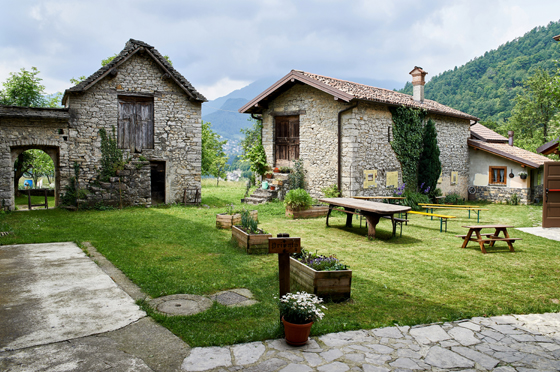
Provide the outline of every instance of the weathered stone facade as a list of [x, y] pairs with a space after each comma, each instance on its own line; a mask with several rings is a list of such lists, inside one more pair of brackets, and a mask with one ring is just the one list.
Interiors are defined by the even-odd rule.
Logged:
[[[401, 167], [389, 141], [393, 120], [387, 105], [360, 100], [356, 105], [336, 100], [329, 94], [307, 85], [298, 84], [283, 92], [268, 103], [268, 107], [263, 112], [263, 143], [269, 164], [273, 164], [275, 158], [274, 149], [275, 117], [299, 114], [299, 122], [300, 158], [303, 159], [308, 190], [313, 197], [323, 197], [322, 189], [337, 183], [338, 171], [338, 113], [347, 108], [351, 109], [341, 114], [342, 131], [341, 135], [342, 149], [342, 161], [341, 188], [344, 196], [392, 195], [393, 188], [387, 187], [386, 172], [398, 172], [398, 183], [402, 185], [402, 176]], [[469, 121], [465, 119], [429, 114], [436, 124], [442, 167], [442, 182], [438, 185], [444, 193], [457, 193], [466, 198], [469, 168], [467, 140], [469, 136]], [[364, 173], [368, 170], [377, 170], [375, 185], [364, 186]], [[457, 183], [451, 183], [451, 172], [458, 172]]]
[[532, 193], [530, 188], [519, 188], [515, 189], [504, 186], [479, 186], [475, 188], [474, 199], [477, 200], [482, 200], [491, 201], [497, 203], [507, 203], [511, 201], [514, 194], [517, 196], [518, 204], [526, 205], [531, 201], [531, 197]]
[[[150, 164], [159, 164], [165, 171], [165, 203], [197, 202], [189, 199], [193, 195], [200, 195], [201, 167], [201, 105], [205, 100], [154, 48], [140, 41], [130, 40], [123, 51], [110, 63], [76, 86], [66, 91], [63, 100], [65, 108], [56, 110], [3, 107], [0, 111], [0, 170], [3, 175], [13, 174], [13, 164], [19, 153], [31, 148], [44, 149], [55, 160], [57, 200], [74, 173], [72, 166], [76, 161], [80, 166], [79, 187], [91, 189], [88, 202], [97, 203], [103, 200], [113, 205], [118, 182], [120, 202], [124, 200], [124, 205], [151, 205], [151, 191]], [[124, 157], [129, 162], [119, 178], [105, 188], [98, 178], [101, 166], [101, 148], [100, 129], [104, 128], [110, 134], [119, 127], [119, 98], [138, 97], [153, 100], [153, 148], [146, 148], [133, 152], [129, 149], [123, 149]], [[13, 182], [3, 182], [11, 177], [3, 176], [0, 186], [0, 198], [9, 200], [9, 206], [13, 207]], [[137, 161], [146, 161], [136, 170]]]

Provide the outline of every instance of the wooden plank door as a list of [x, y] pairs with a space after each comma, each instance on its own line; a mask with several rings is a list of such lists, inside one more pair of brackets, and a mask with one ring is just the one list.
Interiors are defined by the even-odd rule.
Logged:
[[542, 226], [543, 228], [554, 227], [560, 227], [560, 162], [547, 162], [544, 164], [543, 201], [543, 211]]
[[299, 116], [279, 116], [275, 118], [275, 166], [291, 166], [295, 160], [299, 159]]
[[118, 147], [124, 149], [129, 149], [133, 152], [140, 152], [144, 149], [154, 149], [154, 123], [153, 114], [154, 110], [153, 99], [141, 97], [119, 97], [118, 104]]

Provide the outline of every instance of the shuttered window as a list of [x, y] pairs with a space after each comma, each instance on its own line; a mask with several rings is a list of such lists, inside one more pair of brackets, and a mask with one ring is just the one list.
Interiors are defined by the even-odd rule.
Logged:
[[118, 101], [118, 146], [122, 149], [129, 149], [133, 152], [140, 152], [144, 149], [154, 149], [154, 105], [152, 97], [137, 97], [119, 96]]
[[489, 184], [494, 185], [506, 185], [507, 183], [507, 178], [506, 180], [507, 172], [507, 167], [494, 167], [490, 166], [489, 169]]

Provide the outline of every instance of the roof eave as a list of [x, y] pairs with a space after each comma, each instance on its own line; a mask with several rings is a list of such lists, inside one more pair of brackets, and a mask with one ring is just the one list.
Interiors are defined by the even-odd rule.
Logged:
[[484, 145], [484, 143], [478, 143], [470, 139], [467, 140], [468, 145], [476, 149], [479, 149], [484, 151], [498, 156], [518, 163], [526, 166], [533, 169], [539, 168], [541, 165], [516, 156], [512, 155], [490, 147]]
[[286, 84], [297, 81], [313, 87], [333, 96], [336, 100], [341, 100], [345, 102], [349, 102], [355, 97], [352, 95], [311, 78], [307, 77], [300, 72], [293, 69], [292, 71], [279, 80], [252, 100], [239, 109], [238, 112], [243, 113], [257, 113], [262, 110], [255, 109], [259, 107], [259, 103], [266, 99]]
[[548, 142], [536, 149], [537, 152], [542, 154], [543, 155], [549, 155], [555, 153], [555, 151], [557, 151], [560, 138], [557, 138], [553, 140]]

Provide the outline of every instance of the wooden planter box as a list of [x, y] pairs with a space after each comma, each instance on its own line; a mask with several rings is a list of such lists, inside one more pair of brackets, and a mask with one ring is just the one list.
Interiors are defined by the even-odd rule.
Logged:
[[328, 206], [319, 205], [315, 205], [308, 209], [304, 210], [293, 210], [287, 206], [286, 208], [285, 217], [291, 217], [294, 219], [300, 219], [311, 218], [324, 217], [327, 215], [329, 208]]
[[[224, 214], [216, 214], [216, 227], [220, 229], [231, 229], [233, 225], [237, 225], [241, 223], [241, 214], [237, 213], [233, 215], [222, 213]], [[250, 214], [254, 220], [258, 220], [258, 210], [251, 210]]]
[[343, 301], [350, 298], [351, 292], [352, 270], [328, 271], [317, 271], [298, 261], [290, 257], [290, 280], [291, 284], [297, 284], [306, 292], [315, 294], [319, 297], [325, 299], [329, 299], [335, 302]]
[[263, 233], [259, 234], [248, 234], [239, 226], [232, 226], [232, 240], [237, 242], [238, 246], [244, 249], [249, 254], [268, 254], [268, 239], [272, 237], [272, 235]]

